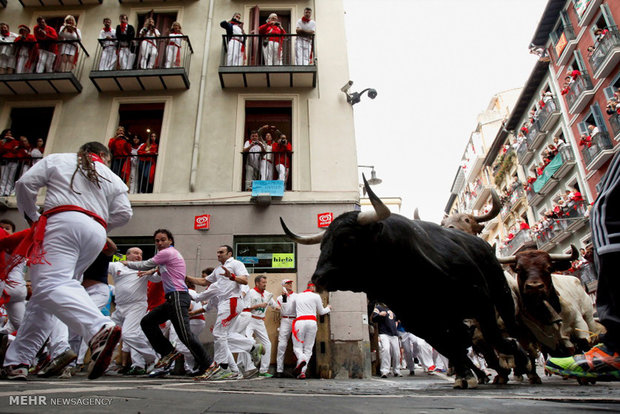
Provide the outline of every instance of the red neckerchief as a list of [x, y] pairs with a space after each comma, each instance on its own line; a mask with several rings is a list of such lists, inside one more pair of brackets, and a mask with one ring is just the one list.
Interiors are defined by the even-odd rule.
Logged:
[[239, 26], [243, 25], [243, 22], [238, 21], [234, 20], [230, 20], [229, 23], [233, 25], [237, 25]]
[[99, 162], [105, 165], [104, 161], [96, 154], [92, 153], [90, 153], [90, 157], [93, 162]]
[[111, 27], [105, 27], [104, 25], [103, 30], [103, 31], [107, 32], [111, 32]]
[[302, 292], [306, 293], [304, 292], [310, 292], [315, 293], [311, 290], [309, 289], [307, 289]]
[[302, 20], [303, 22], [307, 23], [311, 21], [311, 19], [308, 19], [304, 16], [303, 15]]
[[8, 31], [4, 32], [4, 31], [0, 33], [4, 36], [9, 36], [10, 32]]
[[121, 30], [122, 32], [126, 32], [127, 26], [129, 24], [125, 23], [121, 23], [120, 26], [121, 26]]
[[256, 287], [253, 288], [253, 289], [258, 292], [261, 296], [262, 297], [263, 297], [264, 291], [263, 289], [262, 291], [260, 290]]

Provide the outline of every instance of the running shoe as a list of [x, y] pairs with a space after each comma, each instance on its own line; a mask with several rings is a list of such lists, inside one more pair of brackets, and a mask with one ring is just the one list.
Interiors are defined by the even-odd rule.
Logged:
[[301, 374], [303, 367], [306, 365], [306, 361], [303, 361], [299, 363], [294, 370], [293, 374], [297, 377]]
[[262, 344], [260, 343], [256, 343], [252, 349], [250, 353], [251, 355], [252, 361], [256, 367], [257, 366], [260, 365], [261, 357], [265, 354], [265, 350]]
[[109, 325], [101, 328], [99, 332], [93, 336], [89, 343], [89, 347], [91, 354], [91, 363], [89, 369], [88, 379], [95, 379], [101, 376], [105, 371], [110, 363], [113, 352], [120, 339], [121, 333], [121, 327], [114, 325]]
[[264, 378], [271, 378], [274, 376], [268, 372], [264, 372], [266, 373], [259, 373], [259, 377]]
[[125, 375], [133, 376], [142, 375], [146, 375], [146, 372], [144, 368], [137, 366], [132, 366], [127, 372]]
[[58, 377], [60, 379], [70, 379], [73, 375], [73, 371], [72, 367], [66, 366]]
[[590, 379], [606, 381], [615, 381], [620, 380], [620, 354], [612, 350], [603, 344], [598, 344], [593, 347], [587, 352], [569, 357], [557, 358], [549, 358], [545, 366], [546, 370], [555, 374], [564, 376]]
[[216, 372], [209, 378], [208, 379], [213, 381], [224, 380], [237, 379], [238, 373], [232, 371], [229, 366], [228, 368], [224, 369], [221, 368]]
[[179, 358], [182, 354], [178, 352], [174, 349], [172, 352], [164, 356], [155, 364], [155, 369], [159, 368], [170, 367], [175, 360]]
[[37, 374], [38, 377], [44, 378], [48, 378], [59, 375], [63, 372], [64, 368], [72, 362], [76, 360], [78, 356], [74, 351], [69, 348], [55, 358], [45, 367], [40, 370]]
[[206, 371], [202, 374], [194, 377], [195, 382], [196, 381], [202, 381], [210, 379], [212, 376], [221, 370], [221, 367], [215, 362], [213, 362]]
[[305, 373], [301, 373], [296, 377], [299, 379], [306, 379], [306, 377]]
[[2, 368], [2, 373], [1, 377], [11, 380], [23, 380], [23, 381], [27, 380], [28, 373], [29, 369], [29, 366], [24, 364], [19, 364], [21, 365], [9, 366]]
[[250, 379], [255, 377], [259, 375], [259, 370], [256, 368], [245, 371], [243, 374], [244, 379]]
[[171, 371], [170, 367], [165, 367], [161, 368], [155, 368], [153, 371], [149, 372], [148, 377], [151, 378], [160, 378], [169, 375]]

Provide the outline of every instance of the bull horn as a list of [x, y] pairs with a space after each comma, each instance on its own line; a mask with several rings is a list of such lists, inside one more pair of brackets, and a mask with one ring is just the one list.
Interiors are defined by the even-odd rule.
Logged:
[[419, 215], [418, 208], [416, 207], [414, 211], [413, 216], [414, 220], [421, 220], [420, 216]]
[[488, 213], [481, 216], [474, 216], [474, 219], [479, 223], [491, 220], [499, 214], [501, 210], [502, 206], [501, 202], [497, 193], [495, 189], [491, 189], [491, 195], [493, 204], [492, 209]]
[[389, 209], [372, 190], [365, 177], [363, 173], [362, 176], [364, 183], [364, 187], [373, 206], [375, 210], [369, 211], [360, 212], [358, 216], [357, 220], [360, 225], [365, 225], [369, 224], [383, 220], [387, 218], [391, 215], [391, 211]]
[[571, 244], [571, 253], [567, 254], [550, 254], [551, 260], [554, 261], [565, 261], [569, 260], [571, 261], [576, 260], [579, 256], [579, 252], [575, 246]]
[[324, 235], [324, 231], [319, 233], [311, 236], [300, 236], [295, 234], [289, 230], [284, 221], [280, 216], [281, 225], [284, 231], [288, 238], [297, 243], [307, 245], [316, 244], [320, 243]]
[[514, 256], [501, 257], [497, 257], [498, 262], [501, 264], [511, 264], [516, 263], [516, 256], [512, 255]]

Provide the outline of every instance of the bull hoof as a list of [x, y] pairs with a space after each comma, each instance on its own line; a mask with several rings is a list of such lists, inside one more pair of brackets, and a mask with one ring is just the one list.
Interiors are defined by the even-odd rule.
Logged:
[[453, 388], [458, 389], [473, 389], [477, 388], [478, 384], [478, 380], [473, 376], [469, 376], [464, 378], [462, 377], [456, 377], [455, 382]]
[[528, 377], [529, 384], [535, 385], [538, 384], [542, 384], [542, 381], [540, 377], [536, 374], [529, 374]]
[[508, 383], [508, 377], [503, 375], [496, 375], [493, 381], [493, 384], [500, 385], [504, 385]]
[[500, 367], [509, 370], [515, 368], [516, 366], [514, 357], [511, 355], [500, 354], [499, 359], [499, 363]]

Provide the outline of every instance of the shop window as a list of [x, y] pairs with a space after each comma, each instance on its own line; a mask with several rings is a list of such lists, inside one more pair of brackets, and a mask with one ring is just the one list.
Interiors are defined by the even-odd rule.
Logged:
[[296, 244], [287, 239], [285, 236], [235, 236], [233, 241], [234, 256], [240, 261], [244, 263], [249, 273], [267, 272], [268, 273], [295, 273], [297, 268], [296, 264]]

